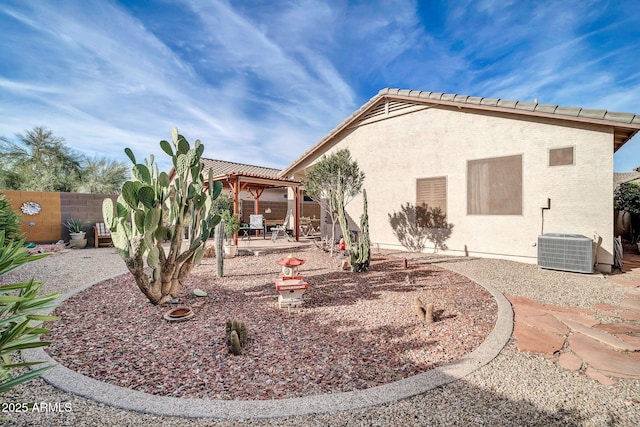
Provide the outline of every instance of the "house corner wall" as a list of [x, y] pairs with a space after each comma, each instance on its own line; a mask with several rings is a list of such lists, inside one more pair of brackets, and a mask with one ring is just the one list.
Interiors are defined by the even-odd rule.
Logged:
[[[500, 258], [532, 263], [537, 263], [537, 238], [540, 233], [556, 233], [579, 234], [592, 238], [601, 236], [603, 240], [597, 255], [600, 270], [608, 270], [613, 262], [613, 218], [611, 204], [613, 189], [613, 134], [611, 129], [592, 125], [569, 126], [557, 120], [522, 120], [513, 116], [468, 112], [455, 109], [435, 108], [402, 115], [357, 127], [340, 139], [326, 154], [347, 147], [366, 176], [364, 184], [368, 194], [370, 231], [373, 247], [403, 249], [389, 224], [389, 214], [398, 211], [403, 204], [416, 202], [416, 179], [445, 176], [447, 180], [447, 221], [454, 226], [451, 236], [446, 242], [447, 254]], [[514, 155], [522, 155], [522, 215], [471, 215], [467, 213], [467, 161]], [[549, 167], [549, 149], [574, 146], [574, 164]], [[351, 218], [359, 218], [362, 212], [362, 199], [360, 195], [346, 207]], [[551, 199], [551, 208], [543, 211], [547, 204], [547, 199]]]

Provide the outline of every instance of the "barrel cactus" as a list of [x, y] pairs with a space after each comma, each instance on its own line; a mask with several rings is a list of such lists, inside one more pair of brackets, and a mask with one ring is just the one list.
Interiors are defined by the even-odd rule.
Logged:
[[[212, 175], [210, 170], [207, 183], [204, 179], [201, 158], [205, 147], [197, 140], [193, 148], [175, 127], [172, 132], [172, 144], [164, 140], [159, 143], [162, 149], [172, 160], [174, 172], [171, 177], [167, 173], [159, 171], [152, 155], [142, 163], [137, 163], [133, 152], [127, 147], [125, 152], [133, 164], [132, 173], [133, 179], [124, 183], [114, 209], [113, 201], [107, 198], [103, 202], [103, 218], [111, 232], [113, 243], [135, 279], [137, 286], [154, 305], [162, 304], [177, 297], [181, 286], [189, 276], [193, 268], [203, 257], [207, 241], [221, 217], [212, 210], [213, 201], [221, 194], [222, 182], [212, 183]], [[183, 245], [183, 239], [188, 229], [189, 245]], [[168, 247], [163, 246], [163, 242], [168, 242]], [[149, 269], [145, 272], [145, 262]]]

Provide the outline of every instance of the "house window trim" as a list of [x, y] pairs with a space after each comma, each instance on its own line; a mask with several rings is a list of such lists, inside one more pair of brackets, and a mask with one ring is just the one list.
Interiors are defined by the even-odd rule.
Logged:
[[[503, 217], [508, 218], [521, 217], [525, 217], [525, 165], [526, 161], [524, 152], [520, 152], [511, 154], [497, 155], [488, 157], [469, 159], [466, 160], [465, 176], [466, 204], [466, 216], [481, 217]], [[521, 192], [520, 196], [521, 202], [521, 212], [518, 214], [491, 214], [469, 213], [469, 162], [474, 161], [487, 160], [510, 157], [515, 157], [520, 155], [521, 159]]]
[[[547, 168], [564, 167], [575, 166], [576, 164], [576, 146], [574, 145], [566, 145], [568, 146], [555, 147], [551, 147], [547, 148]], [[572, 148], [573, 153], [572, 154], [572, 163], [557, 165], [551, 165], [551, 151], [554, 150], [562, 149], [566, 149], [567, 148]]]

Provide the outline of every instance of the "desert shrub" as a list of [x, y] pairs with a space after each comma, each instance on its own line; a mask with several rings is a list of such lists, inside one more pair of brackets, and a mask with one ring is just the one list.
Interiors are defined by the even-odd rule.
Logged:
[[[56, 317], [40, 314], [45, 310], [53, 309], [53, 302], [60, 294], [53, 294], [40, 298], [39, 293], [43, 284], [32, 279], [26, 282], [18, 283], [6, 283], [0, 284], [0, 393], [5, 392], [20, 384], [35, 378], [53, 366], [47, 366], [26, 372], [20, 369], [43, 362], [14, 362], [15, 357], [18, 352], [25, 349], [47, 346], [50, 342], [43, 342], [39, 340], [40, 336], [51, 331], [43, 327], [43, 322], [57, 320]], [[45, 254], [30, 256], [21, 238], [14, 240], [6, 238], [4, 229], [0, 233], [0, 276], [13, 271], [27, 263], [42, 258]]]

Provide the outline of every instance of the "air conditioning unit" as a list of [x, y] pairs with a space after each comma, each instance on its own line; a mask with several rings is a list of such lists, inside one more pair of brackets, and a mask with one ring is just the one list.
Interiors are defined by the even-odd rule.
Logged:
[[571, 234], [549, 233], [538, 236], [538, 266], [542, 268], [574, 272], [587, 273], [592, 273], [594, 261], [594, 244], [593, 240], [583, 235]]

